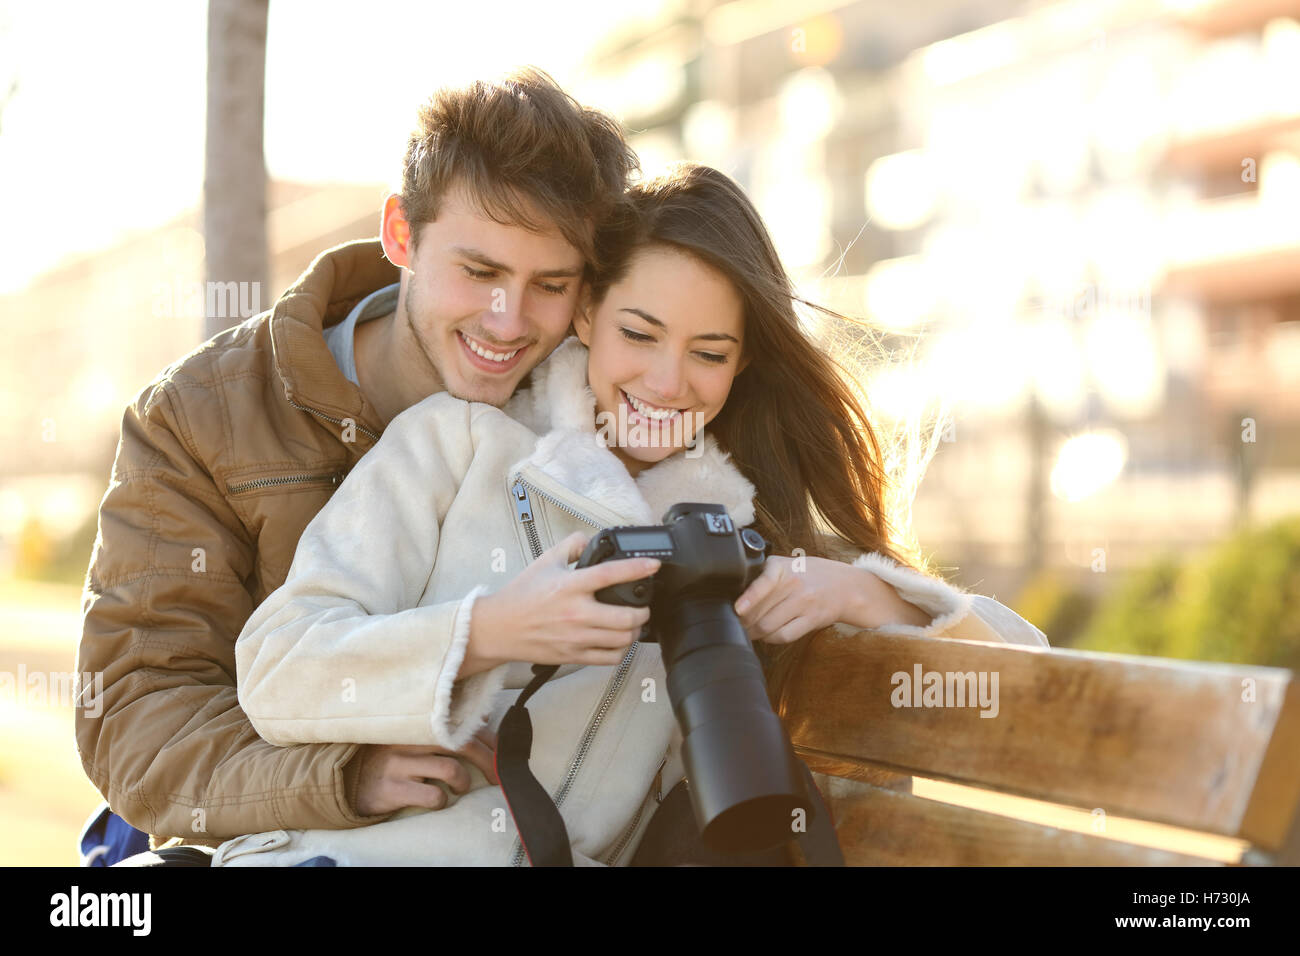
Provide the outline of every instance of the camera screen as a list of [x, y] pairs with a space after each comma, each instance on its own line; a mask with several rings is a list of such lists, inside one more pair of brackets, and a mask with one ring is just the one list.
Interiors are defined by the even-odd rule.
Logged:
[[619, 549], [623, 551], [670, 550], [673, 546], [672, 537], [665, 531], [636, 531], [634, 532], [617, 532], [616, 537]]

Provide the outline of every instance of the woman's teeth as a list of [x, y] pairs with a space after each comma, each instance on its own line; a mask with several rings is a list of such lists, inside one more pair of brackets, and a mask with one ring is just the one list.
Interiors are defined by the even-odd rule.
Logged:
[[641, 415], [652, 420], [659, 421], [671, 419], [680, 415], [682, 410], [673, 408], [657, 408], [643, 402], [623, 391], [624, 396], [632, 407]]
[[520, 349], [516, 349], [507, 353], [500, 353], [487, 350], [462, 333], [458, 333], [471, 350], [480, 356], [491, 361], [498, 362], [504, 362], [514, 357]]

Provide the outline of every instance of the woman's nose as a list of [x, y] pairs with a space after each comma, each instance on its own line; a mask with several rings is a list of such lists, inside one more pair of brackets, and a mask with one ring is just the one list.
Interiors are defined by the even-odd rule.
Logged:
[[646, 386], [654, 393], [648, 398], [668, 405], [679, 398], [683, 389], [684, 377], [680, 361], [675, 357], [658, 361], [642, 376]]

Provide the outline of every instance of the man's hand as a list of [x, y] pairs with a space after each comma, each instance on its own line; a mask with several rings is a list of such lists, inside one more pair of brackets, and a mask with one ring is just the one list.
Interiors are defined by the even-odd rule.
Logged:
[[447, 805], [447, 795], [434, 781], [441, 780], [458, 795], [467, 792], [471, 784], [470, 775], [460, 758], [467, 760], [479, 768], [487, 779], [494, 784], [500, 783], [494, 770], [496, 735], [484, 727], [461, 751], [452, 751], [435, 746], [402, 745], [363, 745], [353, 759], [360, 761], [355, 799], [357, 813], [366, 816], [387, 814], [406, 807], [421, 807], [437, 811]]

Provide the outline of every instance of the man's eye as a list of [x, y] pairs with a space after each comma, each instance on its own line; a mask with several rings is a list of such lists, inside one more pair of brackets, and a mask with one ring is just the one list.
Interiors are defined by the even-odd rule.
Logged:
[[540, 287], [549, 294], [558, 295], [564, 294], [567, 290], [567, 285], [554, 285], [546, 283], [539, 283]]
[[620, 330], [624, 337], [633, 342], [647, 342], [652, 341], [652, 336], [629, 329], [625, 327], [620, 327]]
[[480, 279], [492, 278], [496, 273], [490, 270], [484, 271], [474, 269], [464, 264], [462, 267], [466, 274], [473, 278]]

